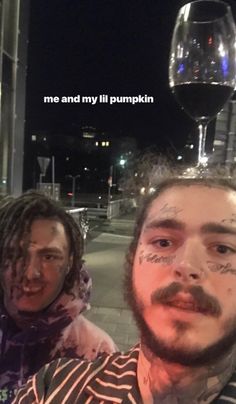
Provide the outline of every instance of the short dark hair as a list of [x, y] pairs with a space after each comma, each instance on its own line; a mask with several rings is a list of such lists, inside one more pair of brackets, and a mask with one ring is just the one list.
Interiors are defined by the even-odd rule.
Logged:
[[76, 279], [78, 279], [81, 267], [83, 262], [82, 258], [84, 249], [84, 241], [79, 226], [70, 214], [66, 212], [62, 206], [57, 202], [39, 192], [33, 191], [29, 191], [16, 198], [8, 197], [2, 199], [0, 206], [0, 275], [6, 264], [6, 260], [9, 259], [9, 253], [14, 247], [13, 255], [10, 255], [13, 267], [13, 275], [16, 276], [15, 267], [20, 248], [20, 241], [28, 235], [31, 228], [32, 222], [38, 219], [51, 219], [58, 220], [64, 227], [66, 235], [68, 239], [69, 249], [69, 254], [73, 256], [71, 268], [65, 279], [64, 286], [64, 291], [69, 292], [73, 286]]
[[213, 188], [223, 188], [221, 189], [236, 191], [236, 184], [234, 179], [217, 176], [208, 177], [199, 177], [191, 178], [177, 177], [169, 178], [165, 179], [154, 185], [155, 191], [151, 194], [145, 197], [139, 210], [137, 216], [132, 239], [126, 255], [125, 274], [125, 281], [124, 279], [125, 287], [125, 298], [129, 303], [132, 298], [129, 294], [129, 290], [127, 290], [127, 285], [130, 285], [130, 276], [131, 276], [134, 259], [135, 254], [140, 236], [143, 224], [145, 221], [150, 207], [153, 201], [161, 194], [166, 190], [173, 187], [182, 186], [186, 187], [194, 185], [198, 185]]

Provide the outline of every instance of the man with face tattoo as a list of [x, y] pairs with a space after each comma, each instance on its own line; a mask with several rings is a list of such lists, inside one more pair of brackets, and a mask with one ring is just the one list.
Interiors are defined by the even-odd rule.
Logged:
[[140, 331], [140, 341], [129, 352], [106, 355], [92, 362], [60, 359], [48, 364], [28, 380], [27, 384], [20, 390], [14, 403], [95, 403], [106, 404], [110, 403], [159, 404], [236, 403], [236, 219], [236, 185], [230, 180], [222, 178], [178, 178], [163, 181], [157, 185], [156, 190], [145, 202], [137, 220], [133, 239], [127, 257], [125, 291]]
[[85, 310], [88, 303], [90, 277], [82, 266], [83, 244], [80, 228], [71, 216], [60, 206], [54, 201], [39, 193], [29, 192], [15, 199], [9, 198], [3, 200], [0, 209], [0, 347], [1, 351], [0, 364], [0, 403], [11, 403], [16, 390], [33, 374], [49, 361], [62, 357], [87, 359], [92, 360], [104, 353], [110, 353], [116, 351], [116, 346], [110, 337], [103, 331], [86, 319], [81, 313]]

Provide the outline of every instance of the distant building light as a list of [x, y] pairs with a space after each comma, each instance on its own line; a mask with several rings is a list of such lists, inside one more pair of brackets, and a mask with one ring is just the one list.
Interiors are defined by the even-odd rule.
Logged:
[[182, 160], [183, 156], [182, 158], [182, 155], [178, 155], [177, 158], [178, 161]]
[[106, 146], [106, 142], [104, 141], [103, 140], [101, 144], [103, 148], [104, 147]]
[[99, 142], [96, 141], [95, 144], [95, 146], [99, 146]]
[[109, 145], [109, 141], [106, 141], [106, 145], [108, 148]]
[[99, 201], [101, 199], [103, 198], [100, 196], [98, 196]]
[[88, 171], [90, 170], [86, 167], [84, 167], [84, 171]]
[[4, 184], [6, 184], [6, 179], [3, 179], [2, 182]]
[[73, 197], [73, 193], [72, 192], [68, 192], [67, 195], [71, 197], [72, 195]]
[[95, 136], [96, 135], [91, 133], [85, 132], [84, 132], [82, 136], [84, 137], [82, 138], [88, 138], [93, 139]]
[[138, 175], [137, 171], [134, 175], [136, 178]]
[[214, 146], [222, 146], [226, 143], [224, 141], [215, 139], [213, 143]]
[[66, 161], [69, 161], [69, 157], [66, 157]]
[[190, 144], [190, 149], [193, 149], [194, 147], [194, 145], [192, 144]]
[[37, 136], [36, 135], [32, 135], [31, 138], [31, 139], [34, 143], [37, 139]]
[[43, 141], [46, 141], [48, 139], [45, 137], [44, 136]]

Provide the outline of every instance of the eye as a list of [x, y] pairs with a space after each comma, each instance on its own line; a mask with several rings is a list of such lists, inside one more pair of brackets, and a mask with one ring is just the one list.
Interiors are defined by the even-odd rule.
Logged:
[[173, 245], [172, 241], [162, 238], [164, 239], [157, 239], [153, 241], [152, 242], [153, 245], [157, 247], [164, 248], [169, 247]]
[[52, 261], [58, 258], [57, 257], [57, 256], [49, 254], [45, 255], [44, 254], [43, 259], [46, 261]]
[[234, 253], [236, 252], [233, 248], [223, 244], [219, 244], [214, 247], [216, 252], [223, 255], [227, 254]]

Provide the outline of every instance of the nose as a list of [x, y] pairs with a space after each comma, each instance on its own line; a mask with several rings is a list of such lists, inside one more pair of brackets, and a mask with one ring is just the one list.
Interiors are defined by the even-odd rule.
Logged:
[[41, 276], [41, 272], [39, 259], [37, 257], [31, 256], [29, 258], [28, 256], [25, 263], [24, 276], [25, 278], [30, 281], [39, 279]]
[[174, 261], [173, 270], [173, 274], [176, 281], [180, 281], [188, 283], [193, 283], [193, 284], [201, 282], [206, 276], [206, 272], [204, 262], [207, 262], [204, 258], [205, 250], [203, 245], [195, 240], [188, 240], [182, 245], [176, 255], [176, 259]]

